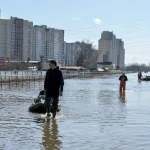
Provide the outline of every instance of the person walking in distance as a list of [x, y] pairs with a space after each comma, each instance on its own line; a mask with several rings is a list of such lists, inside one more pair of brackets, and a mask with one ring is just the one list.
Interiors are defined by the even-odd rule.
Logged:
[[142, 72], [140, 70], [138, 73], [138, 80], [141, 80], [142, 76]]
[[120, 91], [123, 91], [121, 90], [125, 91], [126, 87], [126, 81], [128, 81], [128, 80], [127, 76], [123, 73], [119, 78], [120, 82]]
[[51, 68], [47, 70], [45, 79], [44, 84], [44, 88], [46, 96], [45, 100], [45, 104], [47, 115], [47, 117], [50, 117], [50, 110], [51, 112], [49, 105], [50, 107], [50, 103], [52, 99], [52, 110], [53, 118], [55, 118], [58, 107], [59, 96], [62, 96], [64, 82], [62, 73], [57, 66], [57, 64], [55, 60], [51, 60], [49, 63], [49, 66]]

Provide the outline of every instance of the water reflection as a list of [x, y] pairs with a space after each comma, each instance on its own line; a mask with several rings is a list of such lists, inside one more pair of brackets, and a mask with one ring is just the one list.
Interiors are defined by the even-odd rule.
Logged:
[[56, 120], [54, 119], [47, 119], [44, 124], [43, 128], [43, 132], [42, 143], [45, 149], [46, 150], [60, 150], [60, 148], [62, 144], [62, 143], [59, 138], [58, 130], [58, 126]]
[[120, 91], [120, 99], [124, 104], [126, 102], [125, 91], [123, 90], [124, 91]]

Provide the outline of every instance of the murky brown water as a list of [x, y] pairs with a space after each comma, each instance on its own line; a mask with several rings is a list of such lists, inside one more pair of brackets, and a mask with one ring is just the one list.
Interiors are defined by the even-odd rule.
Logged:
[[18, 85], [11, 85], [10, 87], [7, 85], [0, 87], [0, 150], [78, 150], [150, 150], [150, 99], [149, 95], [150, 85], [150, 81], [137, 82], [137, 73], [128, 75], [129, 80], [127, 83], [127, 91], [120, 95], [119, 90], [118, 92], [119, 86], [118, 76], [105, 77], [97, 79], [81, 80], [65, 80], [64, 94], [61, 98], [61, 110], [56, 119], [45, 120], [43, 115], [32, 114], [28, 112], [28, 108], [43, 86], [42, 82], [35, 82], [28, 83], [28, 82]]

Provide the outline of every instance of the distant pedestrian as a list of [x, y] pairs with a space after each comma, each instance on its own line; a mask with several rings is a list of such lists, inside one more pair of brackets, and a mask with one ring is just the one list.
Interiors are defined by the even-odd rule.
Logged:
[[126, 81], [128, 81], [128, 80], [127, 76], [123, 73], [119, 78], [120, 82], [120, 91], [123, 91], [121, 90], [125, 91], [126, 87]]
[[138, 73], [138, 80], [141, 80], [142, 76], [142, 72], [140, 70]]

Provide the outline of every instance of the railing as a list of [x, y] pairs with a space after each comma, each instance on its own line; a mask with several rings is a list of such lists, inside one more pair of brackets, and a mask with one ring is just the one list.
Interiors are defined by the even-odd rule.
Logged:
[[42, 76], [40, 77], [45, 76], [45, 71], [33, 71], [27, 70], [23, 71], [19, 71], [13, 70], [15, 71], [0, 71], [0, 77], [5, 77], [5, 78], [9, 76], [11, 78], [15, 77], [19, 77], [24, 76], [22, 77], [31, 76]]
[[0, 84], [16, 82], [27, 81], [33, 81], [40, 80], [45, 78], [45, 72], [41, 71], [30, 71], [26, 70], [28, 71], [0, 71]]
[[[26, 70], [24, 71], [0, 71], [0, 84], [16, 82], [31, 81], [44, 80], [46, 72], [44, 71], [34, 71]], [[64, 79], [77, 78], [91, 78], [99, 76], [108, 75], [119, 74], [121, 73], [117, 71], [115, 72], [70, 72], [66, 73], [66, 72], [63, 73]]]

